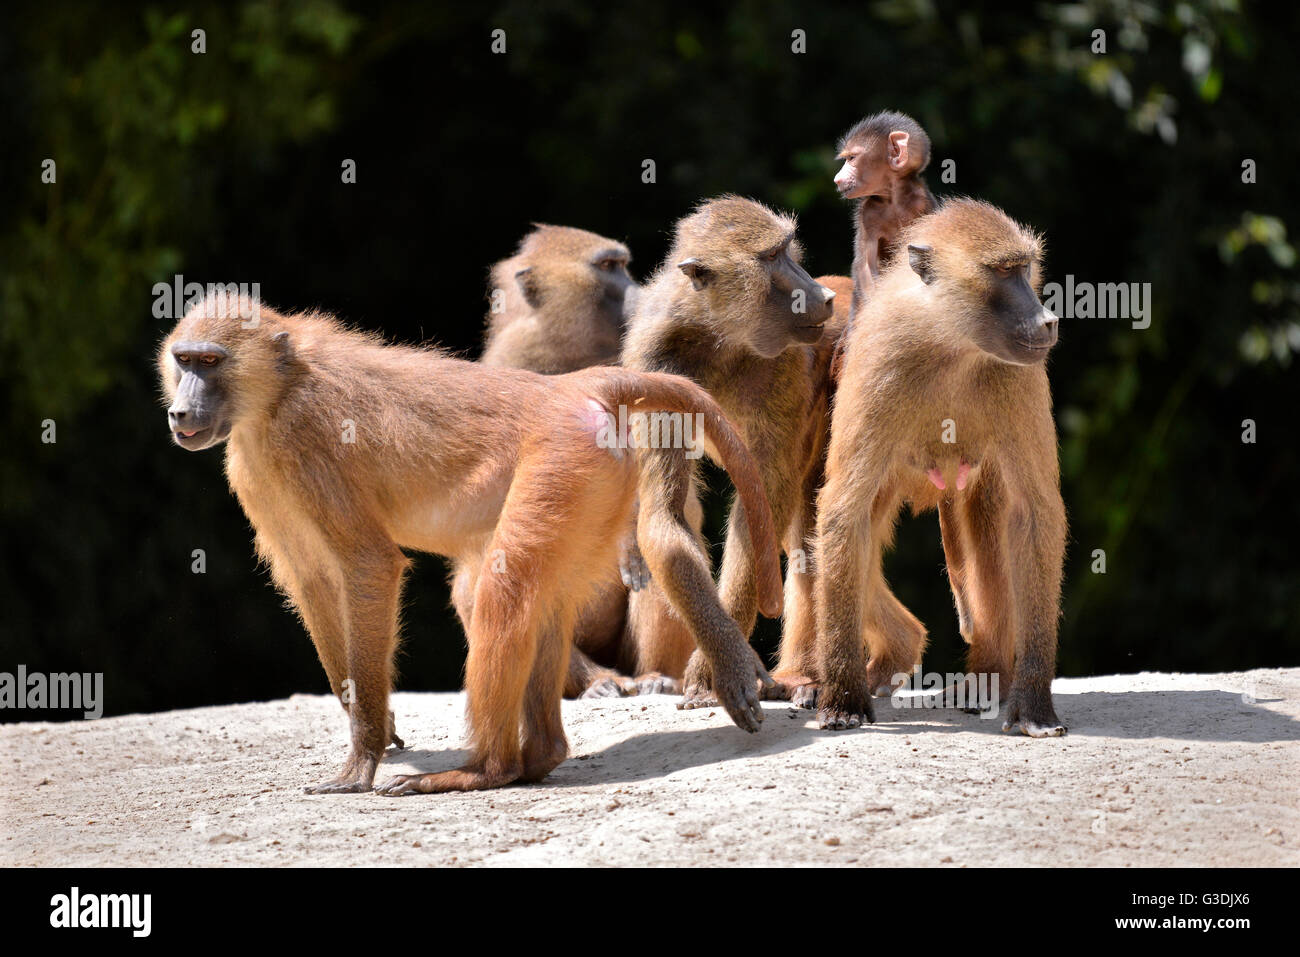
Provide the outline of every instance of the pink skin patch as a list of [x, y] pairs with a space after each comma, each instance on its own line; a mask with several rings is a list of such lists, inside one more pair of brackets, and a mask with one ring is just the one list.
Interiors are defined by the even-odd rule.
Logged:
[[942, 490], [946, 490], [946, 485], [941, 473], [937, 467], [932, 467], [927, 472], [928, 478], [937, 489]]
[[959, 465], [956, 481], [956, 487], [958, 491], [964, 491], [968, 482], [968, 478], [971, 467], [969, 463], [963, 459]]

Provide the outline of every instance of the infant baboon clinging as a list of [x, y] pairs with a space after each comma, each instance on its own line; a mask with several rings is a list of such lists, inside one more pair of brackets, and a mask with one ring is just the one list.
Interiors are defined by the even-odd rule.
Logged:
[[595, 365], [617, 365], [626, 316], [634, 302], [637, 287], [627, 270], [631, 255], [626, 245], [581, 229], [536, 223], [512, 257], [494, 265], [490, 276], [488, 328], [482, 363], [489, 366], [525, 368], [543, 374], [562, 374]]
[[917, 122], [903, 113], [883, 112], [866, 117], [850, 129], [840, 141], [837, 157], [845, 162], [833, 180], [844, 199], [859, 200], [855, 212], [855, 250], [853, 266], [854, 297], [850, 314], [855, 316], [883, 267], [888, 264], [901, 230], [918, 217], [935, 209], [935, 199], [921, 177], [930, 160], [930, 138]]
[[[644, 288], [626, 337], [623, 358], [626, 368], [682, 374], [704, 386], [728, 414], [758, 462], [778, 533], [791, 558], [777, 695], [805, 683], [815, 664], [810, 572], [803, 558], [805, 534], [812, 529], [812, 505], [827, 425], [827, 369], [835, 334], [823, 335], [824, 327], [835, 320], [831, 302], [835, 294], [812, 279], [801, 266], [795, 221], [748, 199], [727, 196], [706, 202], [678, 223], [669, 257]], [[720, 581], [721, 608], [711, 588], [710, 562], [687, 513], [698, 507], [691, 463], [669, 453], [643, 450], [638, 528], [656, 527], [657, 534], [672, 535], [695, 557], [691, 571], [682, 581], [695, 583], [693, 593], [673, 592], [660, 581], [632, 594], [629, 605], [630, 624], [638, 633], [655, 635], [675, 626], [667, 601], [694, 631], [705, 621], [733, 620], [748, 637], [756, 622], [755, 587], [743, 510], [732, 508]], [[712, 704], [710, 669], [697, 651], [686, 672], [684, 708]]]
[[823, 728], [853, 727], [872, 720], [871, 693], [885, 693], [921, 659], [924, 631], [914, 619], [890, 615], [896, 603], [882, 575], [881, 555], [891, 542], [896, 513], [907, 502], [916, 512], [937, 506], [961, 632], [970, 646], [968, 672], [999, 675], [999, 689], [1008, 702], [1006, 724], [1034, 737], [1064, 734], [1051, 700], [1066, 522], [1060, 491], [1056, 440], [1045, 361], [1057, 337], [1057, 319], [1040, 304], [1042, 240], [988, 203], [957, 199], [911, 225], [902, 235], [908, 251], [886, 270], [852, 326], [834, 406], [825, 485], [818, 500], [816, 553], [818, 646], [822, 680], [819, 721]]
[[[184, 449], [199, 450], [226, 442], [226, 476], [256, 532], [257, 549], [306, 624], [330, 681], [351, 717], [351, 751], [340, 776], [313, 789], [316, 793], [368, 790], [385, 747], [396, 738], [388, 705], [405, 548], [444, 555], [472, 576], [466, 683], [473, 753], [460, 770], [393, 778], [380, 789], [387, 794], [479, 789], [542, 778], [567, 755], [559, 707], [572, 629], [579, 610], [615, 561], [616, 542], [631, 521], [638, 475], [634, 455], [611, 441], [611, 414], [621, 406], [699, 415], [741, 494], [752, 532], [761, 599], [768, 613], [781, 607], [779, 558], [761, 483], [753, 461], [715, 403], [689, 380], [603, 368], [549, 378], [522, 370], [486, 368], [430, 349], [385, 345], [377, 337], [348, 330], [324, 315], [280, 315], [263, 305], [258, 321], [243, 322], [253, 304], [216, 299], [194, 305], [163, 343], [157, 359], [174, 439]], [[762, 716], [756, 688], [767, 675], [732, 629], [707, 628], [696, 634], [719, 679], [719, 696], [737, 725], [754, 732]], [[679, 544], [650, 526], [640, 537], [641, 549], [655, 577], [671, 586], [683, 561]]]
[[[639, 289], [627, 271], [631, 253], [624, 244], [591, 232], [571, 227], [535, 224], [511, 258], [496, 263], [490, 271], [488, 327], [482, 362], [487, 365], [528, 369], [543, 374], [565, 373], [595, 365], [617, 365], [625, 322]], [[578, 617], [564, 691], [565, 697], [590, 697], [657, 692], [674, 693], [694, 641], [686, 635], [687, 650], [667, 657], [639, 648], [626, 628], [627, 586], [612, 574]], [[623, 578], [639, 582], [644, 570], [633, 540], [624, 544]], [[472, 598], [464, 575], [452, 585], [453, 600], [462, 621], [466, 623]]]

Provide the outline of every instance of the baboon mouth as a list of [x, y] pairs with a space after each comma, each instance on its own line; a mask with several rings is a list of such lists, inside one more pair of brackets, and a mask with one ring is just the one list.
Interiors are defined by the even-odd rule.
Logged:
[[204, 447], [212, 431], [211, 427], [195, 430], [174, 430], [173, 435], [176, 443], [187, 450], [194, 450]]

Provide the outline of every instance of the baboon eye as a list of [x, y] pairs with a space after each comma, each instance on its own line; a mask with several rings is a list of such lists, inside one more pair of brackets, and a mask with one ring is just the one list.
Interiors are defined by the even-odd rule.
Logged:
[[218, 357], [214, 355], [206, 355], [201, 357], [200, 361], [203, 366], [213, 366], [218, 362]]
[[616, 260], [612, 259], [606, 259], [601, 261], [598, 265], [602, 271], [611, 272], [616, 268], [618, 264]]
[[764, 260], [770, 262], [776, 261], [780, 254], [781, 250], [778, 249], [764, 255]]
[[996, 274], [1002, 278], [1009, 278], [1018, 272], [1022, 267], [1018, 265], [998, 265], [993, 267]]
[[189, 354], [179, 354], [175, 357], [177, 362], [183, 365], [188, 363], [191, 358]]

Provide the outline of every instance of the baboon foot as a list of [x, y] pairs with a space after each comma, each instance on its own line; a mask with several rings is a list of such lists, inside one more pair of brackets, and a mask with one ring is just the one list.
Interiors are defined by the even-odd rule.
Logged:
[[523, 770], [519, 778], [522, 783], [534, 783], [540, 781], [567, 758], [568, 754], [567, 742], [562, 740], [547, 746], [538, 748], [534, 751], [526, 746], [523, 761]]
[[1002, 727], [1003, 731], [1019, 730], [1022, 734], [1037, 738], [1063, 736], [1067, 730], [1055, 713], [1050, 691], [1036, 690], [1013, 686], [1008, 698], [1008, 711]]
[[658, 672], [648, 672], [639, 676], [635, 680], [635, 689], [632, 693], [640, 695], [659, 694], [678, 694], [681, 690], [681, 683], [676, 679]]
[[712, 671], [707, 661], [697, 649], [689, 659], [683, 680], [683, 700], [677, 704], [678, 709], [687, 710], [717, 707], [719, 703], [712, 686]]
[[827, 730], [840, 730], [861, 727], [874, 722], [874, 713], [870, 695], [866, 686], [851, 688], [839, 688], [829, 683], [823, 683], [819, 696], [818, 727]]
[[334, 779], [314, 785], [309, 785], [304, 788], [306, 794], [335, 794], [367, 792], [371, 789], [378, 761], [376, 757], [350, 755], [342, 772]]
[[396, 776], [373, 789], [378, 793], [387, 796], [406, 796], [416, 794], [443, 793], [447, 792], [485, 790], [504, 786], [520, 779], [520, 770], [490, 774], [484, 770], [466, 767], [457, 770], [435, 773]]
[[819, 685], [815, 680], [804, 674], [791, 672], [777, 672], [771, 676], [775, 683], [772, 687], [764, 690], [763, 696], [765, 700], [781, 700], [790, 701], [796, 708], [812, 709], [816, 707]]
[[[678, 707], [687, 710], [718, 705], [724, 708], [737, 726], [751, 733], [757, 732], [763, 719], [761, 697], [764, 689], [773, 686], [773, 680], [752, 647], [744, 642], [743, 649], [732, 655], [728, 655], [708, 668], [712, 675], [711, 687], [702, 682], [692, 683], [694, 656], [687, 669], [684, 698]], [[701, 669], [695, 669], [694, 674], [699, 675]], [[713, 704], [705, 704], [710, 698]]]
[[399, 749], [404, 749], [405, 745], [403, 740], [397, 733], [395, 725], [395, 714], [390, 710], [389, 715], [389, 731], [390, 741], [392, 745]]
[[590, 699], [622, 697], [634, 692], [629, 692], [622, 682], [627, 679], [621, 679], [614, 677], [604, 677], [593, 682], [579, 695], [579, 699]]

